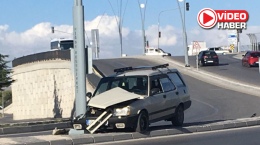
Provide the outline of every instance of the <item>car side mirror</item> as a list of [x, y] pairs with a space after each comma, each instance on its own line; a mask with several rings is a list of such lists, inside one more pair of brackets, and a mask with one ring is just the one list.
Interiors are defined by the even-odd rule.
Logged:
[[242, 55], [243, 58], [245, 55]]
[[151, 90], [151, 95], [152, 95], [156, 94], [160, 92], [159, 88], [154, 88], [152, 89]]
[[85, 95], [90, 98], [92, 97], [92, 93], [90, 92], [89, 92]]

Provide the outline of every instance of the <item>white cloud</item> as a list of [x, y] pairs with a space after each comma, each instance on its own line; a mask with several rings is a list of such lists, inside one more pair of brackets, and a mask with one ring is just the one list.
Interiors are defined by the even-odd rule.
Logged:
[[[49, 22], [42, 22], [27, 30], [22, 32], [9, 31], [9, 25], [0, 25], [0, 53], [9, 54], [11, 59], [15, 57], [19, 57], [35, 53], [37, 53], [51, 50], [50, 49], [50, 40], [54, 38], [72, 38], [73, 26], [69, 25], [54, 25], [55, 29], [55, 33], [53, 35], [51, 32], [51, 26], [54, 26]], [[107, 15], [102, 15], [104, 16], [99, 16], [94, 19], [89, 21], [85, 21], [85, 27], [88, 38], [86, 36], [86, 45], [88, 45], [88, 39], [91, 41], [91, 29], [99, 28], [100, 44], [100, 58], [120, 57], [120, 45], [117, 22], [116, 21], [116, 17]], [[161, 33], [160, 44], [160, 48], [175, 55], [183, 55], [183, 42], [182, 29], [168, 25], [160, 28]], [[212, 46], [216, 46], [227, 45], [228, 31], [224, 30], [210, 29], [212, 30], [205, 30], [199, 27], [197, 27], [187, 32], [189, 45], [193, 41], [205, 41], [208, 47]], [[129, 28], [123, 27], [122, 31], [123, 41], [123, 53], [130, 55], [137, 55], [143, 53], [143, 45], [142, 30], [130, 30]], [[157, 47], [158, 43], [158, 25], [151, 25], [145, 30], [148, 42], [151, 47]], [[241, 35], [241, 44], [250, 44], [249, 37], [245, 34], [260, 32], [260, 26], [250, 26], [247, 30], [243, 30], [243, 33]]]
[[0, 25], [0, 33], [5, 31], [10, 27], [8, 25]]

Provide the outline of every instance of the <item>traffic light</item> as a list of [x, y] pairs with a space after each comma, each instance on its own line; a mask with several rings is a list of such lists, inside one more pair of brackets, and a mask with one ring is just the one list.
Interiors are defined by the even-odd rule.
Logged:
[[190, 3], [186, 2], [186, 11], [189, 11], [189, 4]]
[[53, 34], [54, 32], [54, 27], [51, 27], [52, 31]]
[[146, 41], [146, 47], [149, 47], [149, 41]]
[[159, 38], [161, 38], [161, 32], [159, 32]]

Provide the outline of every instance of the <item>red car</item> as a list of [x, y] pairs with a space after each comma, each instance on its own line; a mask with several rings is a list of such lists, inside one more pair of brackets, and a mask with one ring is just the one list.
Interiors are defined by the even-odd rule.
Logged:
[[247, 51], [245, 55], [241, 55], [243, 56], [242, 61], [242, 65], [248, 67], [255, 66], [259, 66], [259, 63], [260, 51]]

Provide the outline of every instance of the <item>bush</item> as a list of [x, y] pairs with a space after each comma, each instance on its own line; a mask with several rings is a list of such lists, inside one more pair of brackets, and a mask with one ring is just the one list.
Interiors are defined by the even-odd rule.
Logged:
[[12, 102], [12, 94], [11, 90], [6, 90], [2, 92], [0, 92], [0, 107], [2, 104], [2, 93], [4, 96], [5, 107], [8, 103], [9, 106], [10, 102]]

